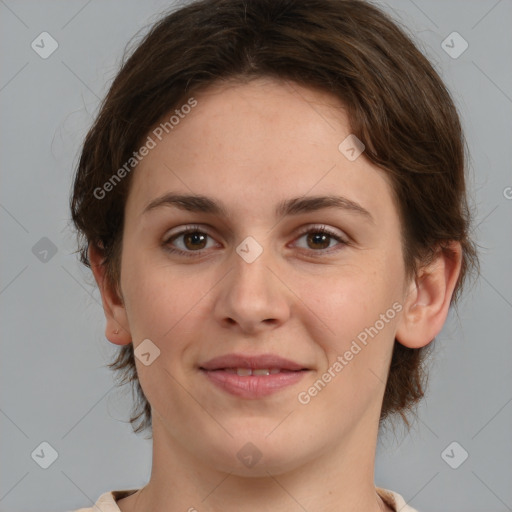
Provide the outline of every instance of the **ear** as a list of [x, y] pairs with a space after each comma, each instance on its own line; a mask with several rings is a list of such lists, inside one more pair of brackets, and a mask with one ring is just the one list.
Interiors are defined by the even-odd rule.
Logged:
[[125, 306], [117, 291], [112, 289], [108, 285], [106, 277], [106, 268], [103, 264], [103, 256], [98, 248], [89, 243], [88, 251], [88, 255], [94, 277], [100, 291], [106, 320], [105, 337], [112, 343], [118, 345], [126, 345], [132, 342]]
[[452, 242], [443, 248], [439, 247], [436, 251], [433, 261], [420, 269], [410, 286], [395, 336], [397, 341], [408, 348], [420, 348], [430, 343], [440, 332], [447, 317], [452, 296], [461, 270], [462, 254], [462, 249], [459, 242]]

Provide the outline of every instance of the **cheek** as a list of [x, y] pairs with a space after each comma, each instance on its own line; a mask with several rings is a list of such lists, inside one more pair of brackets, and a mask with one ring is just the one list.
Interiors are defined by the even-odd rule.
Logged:
[[[325, 335], [316, 338], [326, 355], [325, 367], [321, 371], [343, 377], [333, 380], [345, 382], [344, 387], [350, 382], [351, 391], [359, 395], [367, 385], [373, 390], [379, 379], [384, 381], [394, 342], [397, 320], [402, 307], [398, 300], [401, 281], [398, 277], [400, 265], [395, 261], [393, 266], [390, 261], [387, 265], [375, 264], [371, 272], [369, 264], [344, 273], [329, 281], [328, 294], [317, 285], [310, 283], [310, 292], [316, 296], [315, 306], [318, 317], [329, 326], [329, 330], [324, 330]], [[344, 389], [343, 394], [349, 396]]]
[[366, 281], [362, 279], [341, 283], [345, 286], [338, 292], [327, 296], [323, 310], [327, 321], [335, 334], [330, 333], [316, 340], [325, 354], [324, 364], [318, 371], [309, 388], [303, 389], [302, 402], [309, 400], [315, 403], [313, 410], [317, 410], [319, 415], [324, 414], [325, 404], [330, 404], [329, 413], [336, 422], [346, 422], [349, 411], [352, 419], [360, 417], [370, 406], [378, 407], [384, 391], [394, 340], [396, 321], [401, 306], [383, 284], [379, 285], [374, 281]]
[[310, 282], [307, 286], [308, 295], [314, 302], [319, 318], [325, 318], [335, 335], [342, 335], [342, 339], [355, 335], [361, 330], [377, 321], [380, 315], [390, 308], [397, 295], [394, 285], [390, 285], [387, 278], [382, 271], [375, 271], [369, 272], [367, 267], [349, 271], [341, 270], [338, 275], [326, 280], [322, 286], [321, 281]]
[[146, 338], [152, 339], [159, 346], [180, 327], [181, 323], [197, 301], [198, 290], [196, 286], [190, 286], [190, 280], [186, 280], [172, 272], [169, 266], [155, 265], [144, 258], [142, 254], [133, 253], [124, 262], [124, 274], [122, 274], [122, 287], [125, 297], [125, 303], [132, 337], [135, 346], [142, 340]]

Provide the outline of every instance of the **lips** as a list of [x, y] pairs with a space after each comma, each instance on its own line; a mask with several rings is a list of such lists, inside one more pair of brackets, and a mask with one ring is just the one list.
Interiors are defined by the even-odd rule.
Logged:
[[257, 375], [259, 370], [266, 370], [270, 373], [277, 373], [276, 370], [287, 372], [294, 371], [306, 370], [309, 369], [299, 363], [276, 355], [266, 354], [254, 356], [238, 354], [229, 354], [227, 355], [214, 358], [200, 365], [200, 368], [207, 371], [223, 370], [230, 371], [234, 370], [234, 374], [239, 370], [251, 370], [252, 373], [248, 373], [245, 375]]
[[207, 379], [219, 389], [239, 398], [248, 399], [261, 399], [297, 384], [305, 375], [310, 370], [297, 362], [270, 354], [254, 356], [235, 354], [230, 354], [212, 359], [200, 365], [199, 369]]
[[228, 373], [236, 374], [239, 376], [264, 375], [272, 375], [277, 374], [282, 372], [291, 371], [279, 368], [274, 368], [270, 369], [264, 368], [251, 369], [251, 368], [242, 367], [240, 368], [225, 368], [221, 370], [210, 370], [213, 371], [224, 371]]

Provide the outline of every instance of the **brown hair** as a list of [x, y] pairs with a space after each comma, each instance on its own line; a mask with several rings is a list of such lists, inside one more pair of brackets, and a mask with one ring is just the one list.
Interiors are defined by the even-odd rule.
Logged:
[[[74, 189], [70, 204], [77, 233], [81, 262], [90, 267], [87, 253], [88, 243], [101, 251], [109, 285], [118, 290], [120, 279], [120, 255], [125, 204], [133, 172], [128, 174], [99, 199], [97, 191], [131, 158], [155, 123], [200, 90], [223, 80], [272, 77], [327, 91], [337, 96], [347, 108], [352, 131], [365, 145], [365, 157], [386, 172], [391, 180], [402, 227], [403, 251], [408, 277], [412, 277], [438, 246], [448, 252], [448, 241], [460, 241], [463, 251], [462, 268], [452, 300], [456, 300], [469, 270], [479, 267], [474, 243], [469, 238], [470, 213], [467, 205], [465, 178], [465, 142], [456, 108], [440, 77], [402, 28], [386, 14], [364, 0], [199, 0], [182, 7], [158, 21], [122, 65], [85, 140], [74, 181]], [[406, 415], [423, 396], [426, 382], [425, 359], [429, 347], [410, 349], [395, 341], [381, 414], [381, 422], [391, 413], [399, 413], [408, 426]], [[132, 382], [137, 396], [130, 420], [135, 433], [151, 427], [151, 409], [137, 378], [132, 343], [121, 347], [116, 358], [108, 367], [121, 371], [121, 383]]]

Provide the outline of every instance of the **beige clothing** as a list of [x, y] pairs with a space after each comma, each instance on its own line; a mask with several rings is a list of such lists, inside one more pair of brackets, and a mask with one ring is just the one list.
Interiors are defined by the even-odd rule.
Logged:
[[[119, 500], [137, 492], [138, 488], [131, 490], [122, 490], [107, 492], [101, 495], [94, 506], [89, 508], [83, 508], [72, 511], [73, 512], [121, 512], [116, 503]], [[397, 512], [419, 512], [408, 505], [407, 505], [402, 496], [392, 491], [381, 488], [376, 488], [378, 495], [392, 508]]]

